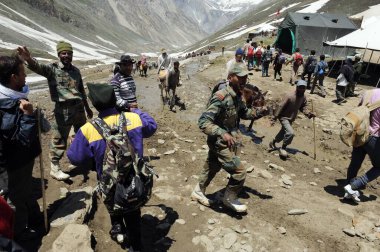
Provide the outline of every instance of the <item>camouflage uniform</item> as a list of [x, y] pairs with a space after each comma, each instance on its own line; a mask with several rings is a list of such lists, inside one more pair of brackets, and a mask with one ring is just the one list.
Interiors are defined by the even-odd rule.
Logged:
[[55, 118], [52, 124], [52, 138], [50, 146], [50, 159], [53, 163], [58, 162], [62, 158], [67, 146], [67, 140], [72, 126], [74, 126], [74, 131], [77, 132], [81, 126], [86, 123], [86, 118], [83, 101], [87, 98], [85, 92], [80, 71], [72, 65], [69, 69], [66, 69], [61, 62], [48, 65], [40, 63], [34, 60], [34, 64], [30, 64], [28, 67], [34, 72], [47, 78], [51, 99], [55, 104], [54, 112]]
[[231, 176], [228, 183], [227, 188], [237, 194], [243, 186], [246, 175], [246, 170], [241, 163], [239, 155], [240, 151], [237, 147], [241, 146], [241, 142], [237, 144], [232, 151], [228, 148], [227, 143], [222, 139], [223, 134], [228, 133], [238, 140], [239, 140], [238, 126], [238, 118], [249, 119], [253, 119], [256, 117], [256, 113], [246, 107], [240, 98], [229, 85], [226, 88], [218, 91], [211, 97], [206, 110], [201, 116], [198, 122], [199, 127], [204, 133], [208, 135], [207, 142], [209, 149], [208, 156], [200, 176], [199, 183], [200, 188], [203, 190], [208, 186], [218, 171], [222, 168], [230, 174]]

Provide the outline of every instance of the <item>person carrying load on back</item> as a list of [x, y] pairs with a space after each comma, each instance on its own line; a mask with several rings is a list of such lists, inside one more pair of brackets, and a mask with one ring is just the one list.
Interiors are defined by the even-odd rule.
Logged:
[[311, 77], [314, 72], [316, 66], [318, 62], [316, 57], [315, 55], [316, 51], [315, 50], [311, 50], [311, 52], [306, 61], [304, 65], [303, 73], [301, 75], [301, 79], [304, 80], [305, 80], [305, 76], [306, 74], [308, 79], [307, 82], [307, 89], [311, 89]]
[[[162, 53], [158, 58], [158, 62], [157, 60], [158, 68], [158, 78], [160, 82], [159, 86], [161, 93], [161, 97], [163, 101], [164, 103], [168, 95], [166, 91], [167, 84], [168, 80], [168, 72], [172, 69], [173, 65], [172, 59], [170, 55], [168, 55], [166, 49], [162, 47], [161, 52]], [[163, 93], [165, 90], [165, 99]]]
[[[380, 176], [380, 128], [380, 108], [378, 107], [370, 112], [369, 124], [369, 135], [368, 139], [364, 145], [353, 147], [352, 151], [351, 160], [347, 172], [347, 184], [344, 188], [345, 192], [344, 198], [348, 199], [352, 199], [356, 202], [360, 202], [360, 194], [357, 190], [366, 186], [366, 185]], [[365, 105], [363, 101], [369, 101], [367, 103], [372, 104], [380, 102], [380, 89], [376, 88], [365, 92], [358, 106]], [[358, 172], [367, 154], [368, 155], [373, 167], [361, 176], [357, 177]]]
[[272, 51], [270, 49], [270, 45], [268, 45], [267, 48], [263, 54], [262, 61], [262, 77], [267, 76], [265, 77], [269, 77], [268, 70], [269, 70], [269, 66], [272, 61]]
[[281, 49], [278, 49], [278, 51], [273, 62], [274, 70], [274, 80], [276, 80], [277, 74], [280, 76], [280, 81], [282, 81], [281, 71], [282, 69], [282, 65], [286, 62], [286, 58], [284, 54], [283, 54]]
[[336, 89], [335, 93], [336, 93], [337, 100], [336, 101], [339, 105], [343, 103], [347, 102], [345, 98], [346, 96], [346, 90], [348, 85], [353, 82], [354, 76], [354, 71], [352, 65], [352, 60], [348, 58], [348, 59], [345, 60], [344, 64], [339, 71], [339, 74], [337, 78]]
[[[98, 179], [98, 191], [103, 197], [106, 206], [110, 216], [112, 227], [110, 231], [111, 238], [120, 243], [124, 242], [126, 236], [133, 251], [141, 251], [141, 212], [139, 202], [122, 196], [127, 193], [124, 186], [128, 186], [132, 183], [129, 179], [131, 175], [139, 175], [142, 179], [147, 169], [140, 169], [140, 164], [146, 168], [143, 158], [143, 138], [147, 138], [153, 135], [157, 129], [157, 125], [154, 119], [148, 114], [136, 108], [131, 108], [131, 112], [119, 112], [115, 109], [116, 99], [113, 89], [109, 84], [88, 83], [89, 97], [93, 105], [99, 112], [99, 116], [81, 127], [77, 134], [68, 151], [67, 155], [71, 163], [75, 165], [82, 165], [87, 164], [89, 160], [94, 160]], [[114, 150], [115, 146], [119, 147]], [[136, 169], [137, 164], [139, 169]]]
[[328, 72], [328, 66], [326, 62], [325, 61], [325, 55], [321, 54], [323, 55], [320, 55], [320, 60], [317, 64], [314, 71], [314, 77], [312, 86], [310, 92], [310, 94], [313, 94], [318, 80], [318, 88], [319, 88], [321, 92], [321, 96], [324, 97], [326, 96], [326, 92], [323, 85], [324, 79], [326, 72]]
[[300, 52], [300, 49], [298, 48], [296, 48], [294, 53], [288, 61], [287, 59], [286, 65], [290, 63], [292, 63], [292, 72], [291, 74], [289, 83], [293, 85], [293, 78], [295, 81], [298, 77], [298, 72], [299, 68], [303, 63], [303, 58]]

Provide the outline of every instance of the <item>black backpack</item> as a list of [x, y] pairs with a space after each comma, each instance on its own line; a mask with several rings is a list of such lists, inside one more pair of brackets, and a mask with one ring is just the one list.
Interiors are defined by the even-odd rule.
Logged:
[[309, 58], [309, 62], [310, 62], [307, 68], [307, 72], [309, 73], [313, 73], [318, 62], [315, 56], [310, 56]]
[[134, 211], [146, 204], [150, 200], [153, 184], [153, 178], [154, 170], [145, 161], [137, 156], [128, 138], [126, 127], [128, 123], [123, 113], [120, 113], [118, 126], [112, 129], [100, 118], [93, 119], [91, 123], [107, 143], [107, 148], [103, 162], [103, 172], [98, 184], [98, 190], [103, 196], [105, 203], [113, 207], [112, 211], [122, 212], [122, 213]]

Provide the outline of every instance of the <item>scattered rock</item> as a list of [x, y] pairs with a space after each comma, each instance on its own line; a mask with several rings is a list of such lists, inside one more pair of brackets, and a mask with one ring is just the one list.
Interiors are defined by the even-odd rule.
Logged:
[[68, 196], [63, 202], [62, 204], [53, 215], [51, 218], [51, 226], [56, 227], [73, 223], [82, 224], [85, 218], [91, 210], [92, 206], [92, 202], [93, 188], [89, 186], [81, 189], [72, 190]]
[[260, 170], [258, 173], [258, 175], [262, 177], [263, 178], [268, 179], [272, 179], [273, 177], [269, 171], [265, 170]]
[[200, 210], [201, 211], [205, 211], [205, 207], [202, 205], [201, 204], [199, 208]]
[[195, 236], [194, 238], [193, 236], [192, 243], [197, 246], [198, 244], [199, 246], [200, 240], [200, 236]]
[[183, 219], [177, 219], [175, 222], [182, 225], [186, 224], [186, 221]]
[[225, 249], [230, 249], [235, 242], [237, 241], [237, 237], [236, 233], [229, 233], [225, 235], [223, 239], [223, 245]]
[[293, 209], [289, 211], [288, 210], [288, 215], [300, 215], [308, 213], [308, 210], [306, 209]]
[[293, 184], [293, 182], [289, 179], [281, 179], [280, 181], [284, 184], [288, 186], [292, 186]]
[[61, 233], [58, 237], [53, 243], [51, 252], [74, 251], [79, 251], [88, 252], [93, 251], [91, 247], [91, 233], [87, 225], [77, 224], [68, 224]]
[[322, 172], [318, 169], [320, 168], [314, 168], [314, 173], [317, 174], [321, 173]]
[[199, 230], [197, 228], [194, 232], [198, 234], [200, 234], [202, 232]]
[[208, 224], [215, 224], [217, 222], [213, 219], [209, 219], [208, 222]]
[[285, 174], [284, 174], [280, 176], [282, 177], [281, 178], [285, 180], [291, 180], [291, 177]]
[[63, 187], [61, 187], [60, 190], [60, 198], [65, 198], [69, 192], [67, 188]]
[[270, 160], [264, 160], [264, 163], [268, 164], [269, 162], [270, 164]]
[[158, 139], [157, 142], [160, 144], [164, 144], [165, 142], [166, 141], [162, 139]]
[[247, 169], [247, 173], [250, 173], [254, 171], [255, 170], [255, 166], [251, 165], [253, 166], [248, 167]]
[[327, 128], [323, 128], [322, 131], [327, 134], [332, 135], [333, 134], [332, 130]]
[[277, 165], [273, 163], [271, 163], [267, 166], [270, 168], [274, 169], [275, 170], [279, 170], [284, 172], [286, 170], [281, 166]]
[[212, 242], [207, 236], [203, 235], [200, 237], [200, 241], [201, 245], [205, 247], [207, 252], [212, 252], [214, 251], [214, 247]]
[[352, 237], [353, 237], [357, 234], [356, 233], [354, 229], [345, 228], [344, 230], [343, 228], [343, 232], [348, 235]]
[[279, 227], [277, 228], [281, 235], [282, 234], [286, 234], [287, 231], [286, 230], [284, 227]]
[[175, 153], [177, 151], [175, 150], [171, 150], [167, 151], [163, 154], [166, 155], [170, 155]]
[[202, 147], [204, 150], [208, 150], [209, 149], [208, 145], [202, 145]]
[[315, 182], [309, 182], [309, 184], [313, 186], [317, 186], [317, 183]]
[[335, 169], [329, 166], [325, 166], [325, 170], [326, 169], [330, 171], [333, 171]]

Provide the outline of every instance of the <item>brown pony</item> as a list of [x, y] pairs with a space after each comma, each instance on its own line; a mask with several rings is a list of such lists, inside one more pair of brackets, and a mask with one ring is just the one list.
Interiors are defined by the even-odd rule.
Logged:
[[147, 77], [147, 74], [148, 66], [147, 62], [143, 63], [144, 62], [140, 62], [139, 68], [139, 72], [141, 77], [143, 76]]
[[[242, 96], [244, 101], [245, 101], [247, 108], [261, 108], [266, 106], [265, 97], [267, 93], [267, 91], [263, 93], [261, 91], [258, 87], [251, 84], [246, 84], [243, 91]], [[248, 130], [251, 131], [252, 129], [253, 124], [254, 120], [261, 118], [263, 116], [269, 115], [269, 110], [266, 110], [265, 112], [258, 117], [252, 120], [251, 121], [249, 127], [248, 125]]]

